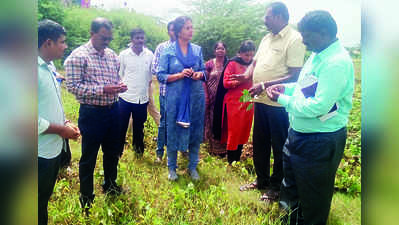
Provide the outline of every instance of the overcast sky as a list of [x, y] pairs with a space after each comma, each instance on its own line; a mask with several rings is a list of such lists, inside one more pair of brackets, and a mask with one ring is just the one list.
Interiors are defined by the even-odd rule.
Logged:
[[[338, 28], [338, 36], [345, 46], [352, 46], [360, 43], [361, 35], [361, 0], [281, 0], [287, 5], [290, 15], [290, 23], [296, 24], [307, 12], [312, 10], [321, 9], [329, 11], [337, 22]], [[136, 11], [143, 14], [157, 16], [163, 18], [166, 22], [180, 15], [173, 13], [173, 9], [179, 9], [184, 11], [185, 7], [182, 0], [92, 0], [92, 4], [104, 4], [104, 7], [108, 9], [123, 7], [126, 2], [127, 8], [132, 8]], [[266, 0], [258, 0], [258, 2], [271, 2]]]

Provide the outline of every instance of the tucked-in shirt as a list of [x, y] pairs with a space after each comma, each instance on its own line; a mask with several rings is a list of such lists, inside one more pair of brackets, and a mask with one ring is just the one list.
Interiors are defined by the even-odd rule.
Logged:
[[82, 104], [97, 105], [103, 106], [112, 104], [118, 100], [118, 94], [107, 94], [103, 92], [104, 85], [115, 85], [119, 84], [120, 80], [118, 73], [120, 65], [119, 62], [118, 57], [113, 50], [106, 48], [102, 54], [95, 49], [90, 41], [87, 43], [79, 47], [73, 51], [69, 57], [65, 60], [64, 65], [66, 72], [66, 84], [68, 91], [75, 95], [77, 100]]
[[[348, 53], [338, 40], [318, 54], [313, 53], [306, 62], [299, 76], [298, 82], [286, 84], [284, 93], [278, 98], [278, 102], [285, 107], [289, 114], [290, 124], [295, 131], [306, 133], [321, 132], [334, 132], [346, 126], [352, 105], [352, 98], [354, 90], [354, 72], [352, 60]], [[313, 93], [307, 92], [303, 88], [308, 86], [299, 85], [305, 80], [309, 80], [309, 76], [316, 77], [317, 86]], [[332, 110], [334, 106], [335, 103], [338, 110]], [[307, 98], [303, 94], [307, 93]]]
[[120, 64], [120, 69], [119, 74], [123, 82], [127, 85], [128, 89], [126, 92], [119, 94], [122, 99], [128, 102], [138, 104], [143, 104], [149, 101], [148, 90], [152, 78], [151, 69], [151, 65], [154, 56], [152, 52], [145, 47], [138, 56], [132, 49], [133, 48], [129, 48], [122, 51], [119, 56]]
[[[265, 82], [281, 78], [287, 75], [288, 71], [288, 67], [302, 67], [304, 60], [304, 56], [306, 48], [303, 44], [301, 35], [295, 30], [288, 25], [275, 35], [270, 32], [263, 38], [253, 59], [256, 60], [256, 64], [253, 75], [253, 80], [254, 84]], [[265, 90], [253, 101], [274, 106], [280, 106], [279, 104], [270, 100], [267, 96]]]
[[40, 57], [38, 57], [38, 157], [49, 159], [54, 158], [59, 155], [62, 149], [63, 143], [62, 137], [57, 134], [46, 134], [44, 133], [49, 127], [51, 123], [55, 124], [64, 125], [65, 119], [61, 101], [60, 89], [56, 80], [54, 76], [47, 63]]
[[[151, 71], [153, 75], [156, 75], [159, 70], [159, 62], [160, 56], [163, 50], [167, 47], [172, 43], [174, 43], [170, 40], [169, 40], [159, 44], [156, 48], [155, 52], [154, 53], [154, 58], [152, 64]], [[159, 82], [159, 93], [161, 96], [165, 96], [166, 92], [166, 84]]]

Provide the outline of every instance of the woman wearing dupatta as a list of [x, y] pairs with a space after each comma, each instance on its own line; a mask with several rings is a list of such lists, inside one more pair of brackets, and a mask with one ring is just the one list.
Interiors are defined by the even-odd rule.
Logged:
[[205, 122], [205, 128], [204, 133], [205, 139], [209, 144], [209, 148], [208, 150], [210, 154], [223, 157], [226, 155], [226, 145], [220, 143], [220, 140], [215, 140], [213, 136], [212, 130], [213, 122], [213, 117], [215, 102], [217, 88], [223, 70], [228, 60], [226, 56], [226, 47], [224, 43], [219, 40], [214, 46], [214, 50], [215, 58], [211, 59], [205, 63], [205, 67], [207, 79], [204, 85], [206, 99]]
[[189, 150], [189, 160], [188, 171], [193, 180], [198, 180], [199, 176], [196, 168], [199, 161], [199, 151], [200, 145], [203, 139], [205, 100], [205, 96], [203, 88], [203, 83], [206, 79], [201, 46], [190, 43], [193, 33], [192, 21], [190, 17], [182, 16], [177, 18], [174, 23], [174, 32], [177, 38], [175, 42], [163, 50], [161, 54], [157, 77], [160, 82], [167, 84], [166, 93], [165, 110], [167, 155], [169, 172], [168, 177], [169, 180], [176, 180], [178, 177], [176, 173], [177, 165], [177, 151], [184, 151]]
[[239, 100], [244, 89], [248, 89], [252, 87], [252, 78], [250, 75], [248, 78], [243, 75], [247, 68], [252, 62], [255, 51], [255, 46], [253, 42], [249, 40], [242, 42], [237, 56], [232, 58], [226, 65], [219, 83], [216, 99], [214, 116], [214, 132], [215, 138], [220, 138], [221, 143], [227, 143], [227, 158], [230, 165], [233, 161], [240, 161], [240, 157], [242, 152], [243, 144], [247, 143], [251, 131], [253, 116], [253, 108], [247, 111], [247, 107], [249, 103], [241, 103]]

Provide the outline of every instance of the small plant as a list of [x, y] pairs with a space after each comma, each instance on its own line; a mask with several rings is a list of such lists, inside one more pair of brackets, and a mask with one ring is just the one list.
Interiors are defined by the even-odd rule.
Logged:
[[242, 95], [239, 100], [239, 101], [244, 104], [241, 105], [241, 109], [245, 105], [247, 104], [246, 111], [250, 111], [253, 107], [253, 99], [250, 94], [248, 89], [245, 89], [242, 91]]

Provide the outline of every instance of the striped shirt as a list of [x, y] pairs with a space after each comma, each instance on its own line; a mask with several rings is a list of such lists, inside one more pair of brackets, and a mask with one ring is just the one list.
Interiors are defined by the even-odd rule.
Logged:
[[[155, 52], [154, 53], [154, 57], [151, 68], [151, 71], [153, 75], [156, 75], [159, 69], [159, 62], [160, 56], [162, 51], [172, 43], [174, 43], [173, 42], [169, 40], [159, 44], [156, 48]], [[166, 92], [166, 84], [159, 82], [159, 93], [161, 96], [165, 96]]]
[[66, 84], [68, 91], [75, 95], [78, 101], [82, 104], [97, 105], [104, 106], [112, 104], [118, 100], [118, 93], [112, 94], [107, 94], [103, 92], [104, 86], [113, 84], [115, 85], [119, 84], [120, 80], [118, 73], [120, 65], [118, 57], [114, 51], [108, 48], [105, 49], [103, 55], [95, 49], [90, 40], [89, 42], [79, 47], [72, 52], [70, 56], [65, 60], [64, 65], [66, 72]]

